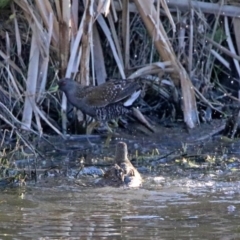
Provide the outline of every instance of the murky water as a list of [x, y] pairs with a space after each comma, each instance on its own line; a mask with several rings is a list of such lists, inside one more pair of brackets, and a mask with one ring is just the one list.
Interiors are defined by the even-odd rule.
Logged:
[[[11, 188], [4, 181], [0, 188], [0, 239], [178, 239], [219, 239], [223, 240], [240, 239], [240, 181], [238, 151], [240, 145], [232, 142], [228, 148], [228, 153], [236, 154], [235, 158], [230, 158], [222, 148], [226, 145], [217, 144], [213, 145], [207, 141], [202, 144], [189, 144], [186, 151], [195, 151], [195, 156], [199, 156], [199, 150], [205, 150], [202, 152], [214, 152], [211, 156], [221, 153], [220, 157], [214, 162], [204, 160], [194, 167], [184, 162], [180, 164], [175, 163], [176, 156], [151, 159], [147, 161], [145, 157], [133, 163], [142, 169], [143, 177], [145, 181], [142, 188], [138, 189], [115, 188], [109, 187], [90, 187], [96, 179], [78, 174], [81, 167], [81, 158], [85, 157], [84, 165], [88, 166], [99, 164], [99, 168], [105, 169], [103, 163], [112, 164], [116, 142], [105, 152], [98, 149], [93, 149], [89, 152], [83, 152], [84, 145], [74, 139], [68, 145], [65, 141], [59, 149], [66, 149], [65, 155], [56, 151], [56, 156], [45, 160], [40, 159], [36, 161], [32, 159], [15, 161], [16, 169], [24, 169], [28, 172], [36, 166], [39, 182], [35, 185], [27, 181], [28, 186]], [[166, 138], [171, 135], [166, 134], [162, 141], [154, 144], [142, 139], [137, 142], [133, 141], [128, 141], [131, 157], [137, 150], [140, 154], [146, 154], [157, 148], [161, 154], [169, 153], [173, 150], [181, 148], [181, 141], [177, 142], [175, 137], [170, 137], [174, 140], [170, 145]], [[210, 167], [214, 163], [215, 168]], [[183, 165], [180, 169], [179, 165]]]
[[7, 239], [240, 239], [240, 201], [239, 197], [240, 189], [240, 182], [198, 181], [187, 179], [168, 180], [163, 184], [159, 184], [158, 180], [147, 179], [142, 189], [130, 189], [105, 187], [105, 188], [80, 187], [72, 180], [68, 183], [61, 182], [56, 184], [48, 182], [43, 185], [39, 185], [1, 190], [0, 205], [0, 239]]

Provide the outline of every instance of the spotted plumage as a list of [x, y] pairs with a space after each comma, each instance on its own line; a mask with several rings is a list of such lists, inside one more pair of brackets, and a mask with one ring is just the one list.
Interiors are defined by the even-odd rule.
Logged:
[[127, 107], [130, 107], [133, 102], [137, 99], [140, 93], [140, 85], [136, 81], [130, 80], [111, 80], [105, 83], [98, 86], [83, 86], [71, 79], [65, 78], [58, 82], [59, 88], [61, 90], [65, 93], [68, 100], [72, 105], [79, 109], [83, 112], [93, 117], [99, 121], [107, 121], [124, 115], [131, 114], [132, 109]]
[[119, 116], [122, 116], [127, 115], [132, 113], [132, 110], [127, 108], [120, 104], [113, 104], [102, 108], [96, 108], [96, 119], [101, 121], [105, 121], [113, 119]]

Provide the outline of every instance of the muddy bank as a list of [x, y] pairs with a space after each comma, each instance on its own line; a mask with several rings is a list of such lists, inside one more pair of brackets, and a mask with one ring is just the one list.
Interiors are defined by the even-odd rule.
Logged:
[[[215, 176], [221, 177], [234, 173], [238, 179], [239, 158], [239, 147], [240, 141], [227, 139], [221, 135], [221, 131], [224, 127], [223, 121], [213, 121], [212, 124], [202, 124], [198, 127], [190, 131], [185, 128], [183, 124], [179, 124], [175, 126], [167, 127], [160, 126], [156, 127], [156, 133], [153, 134], [140, 129], [137, 125], [132, 126], [133, 131], [117, 129], [108, 147], [103, 146], [106, 140], [106, 136], [93, 135], [89, 137], [94, 146], [90, 146], [85, 136], [67, 136], [65, 140], [59, 137], [53, 136], [46, 137], [47, 141], [43, 140], [38, 141], [37, 148], [42, 156], [37, 156], [26, 150], [25, 155], [20, 158], [15, 159], [13, 158], [6, 160], [5, 169], [2, 168], [2, 186], [14, 182], [40, 181], [49, 177], [63, 177], [78, 179], [84, 176], [102, 177], [104, 173], [114, 162], [115, 147], [117, 142], [122, 141], [127, 142], [129, 153], [129, 158], [132, 162], [134, 166], [138, 168], [140, 172], [146, 176], [169, 176], [176, 177], [187, 176], [196, 178], [202, 176], [202, 174], [213, 172]], [[92, 186], [94, 182], [90, 180], [87, 186]]]

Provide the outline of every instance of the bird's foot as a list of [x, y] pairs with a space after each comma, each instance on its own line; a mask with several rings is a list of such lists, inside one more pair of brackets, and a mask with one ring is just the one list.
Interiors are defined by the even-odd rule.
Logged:
[[110, 131], [107, 136], [107, 138], [104, 145], [105, 148], [109, 148], [109, 146], [111, 139], [113, 135], [112, 131], [111, 133]]
[[86, 137], [88, 144], [90, 147], [90, 148], [94, 149], [92, 148], [98, 148], [99, 146], [99, 144], [97, 144], [90, 141], [92, 140], [90, 140], [88, 135], [86, 135]]

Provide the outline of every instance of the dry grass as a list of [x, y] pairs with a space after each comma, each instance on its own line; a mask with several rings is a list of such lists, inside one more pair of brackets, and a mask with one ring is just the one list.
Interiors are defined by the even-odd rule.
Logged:
[[[143, 0], [135, 0], [130, 3], [126, 0], [118, 1], [84, 1], [72, 0], [70, 6], [70, 1], [64, 0], [59, 1], [49, 0], [38, 1], [16, 0], [7, 5], [1, 5], [0, 32], [0, 65], [1, 93], [0, 100], [9, 112], [1, 111], [0, 115], [6, 129], [10, 131], [14, 130], [15, 134], [21, 129], [34, 132], [41, 136], [45, 134], [61, 134], [66, 132], [67, 126], [67, 102], [65, 97], [55, 93], [54, 88], [57, 79], [65, 76], [74, 78], [83, 84], [102, 84], [107, 77], [134, 78], [144, 78], [146, 92], [140, 106], [143, 112], [151, 112], [160, 118], [155, 120], [183, 118], [189, 128], [193, 128], [199, 121], [199, 111], [209, 109], [215, 113], [222, 113], [226, 104], [239, 101], [237, 93], [233, 91], [240, 84], [237, 80], [240, 74], [238, 50], [234, 47], [239, 45], [239, 39], [233, 38], [239, 34], [236, 26], [240, 23], [234, 19], [234, 28], [230, 28], [231, 20], [228, 16], [222, 17], [220, 10], [216, 16], [206, 14], [198, 9], [179, 6], [181, 10], [169, 9], [163, 0], [158, 0], [154, 6]], [[9, 123], [10, 112], [16, 120]], [[233, 65], [237, 72], [233, 75]], [[174, 3], [170, 1], [169, 6]]]

